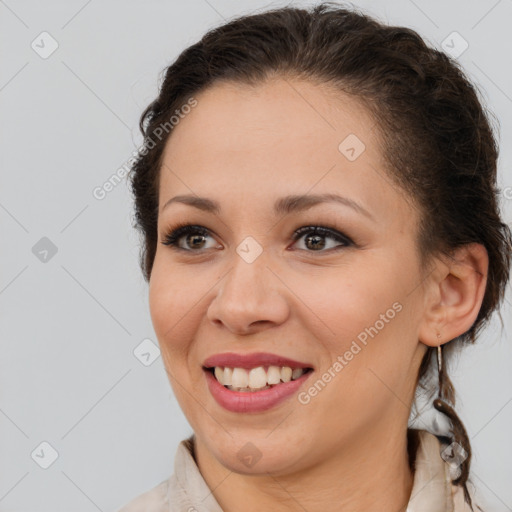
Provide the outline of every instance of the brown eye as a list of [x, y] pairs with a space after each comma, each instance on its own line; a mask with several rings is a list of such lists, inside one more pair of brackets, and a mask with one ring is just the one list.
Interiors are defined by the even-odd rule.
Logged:
[[[334, 229], [320, 226], [304, 226], [294, 232], [292, 239], [296, 241], [304, 237], [305, 247], [300, 249], [310, 252], [327, 252], [331, 249], [335, 250], [355, 245], [351, 239], [342, 233]], [[191, 252], [202, 252], [203, 249], [218, 247], [216, 244], [206, 247], [208, 237], [213, 239], [208, 229], [198, 225], [180, 224], [168, 232], [161, 243], [171, 247], [176, 250]], [[339, 242], [337, 244], [330, 244], [325, 241], [329, 239]]]
[[[211, 238], [209, 231], [201, 226], [193, 225], [180, 225], [166, 234], [161, 244], [171, 246], [175, 249], [193, 252], [197, 252], [205, 248], [205, 240], [209, 237]], [[185, 247], [180, 243], [183, 238]]]
[[332, 229], [319, 226], [305, 226], [296, 230], [293, 236], [294, 241], [304, 238], [306, 250], [310, 252], [327, 252], [322, 250], [328, 245], [325, 241], [325, 239], [330, 239], [340, 243], [326, 249], [336, 249], [354, 245], [351, 239], [338, 231]]

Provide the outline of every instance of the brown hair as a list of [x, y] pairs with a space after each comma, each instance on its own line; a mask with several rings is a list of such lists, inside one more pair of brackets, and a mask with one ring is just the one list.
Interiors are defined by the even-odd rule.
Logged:
[[[255, 86], [274, 76], [296, 77], [332, 86], [363, 102], [378, 123], [388, 173], [391, 179], [405, 190], [421, 212], [417, 246], [423, 270], [434, 255], [451, 256], [456, 248], [474, 242], [482, 244], [488, 252], [489, 264], [485, 295], [476, 320], [469, 330], [448, 344], [472, 342], [502, 300], [509, 275], [512, 244], [511, 230], [500, 218], [496, 181], [498, 149], [489, 120], [472, 85], [456, 61], [426, 44], [416, 32], [408, 28], [382, 24], [361, 11], [343, 8], [333, 2], [324, 2], [308, 9], [286, 7], [236, 18], [206, 33], [200, 41], [184, 50], [167, 69], [158, 96], [143, 112], [139, 123], [145, 142], [129, 174], [135, 202], [135, 226], [141, 233], [140, 265], [145, 279], [149, 281], [157, 245], [157, 231], [159, 176], [163, 151], [171, 130], [163, 137], [154, 135], [191, 96], [222, 80]], [[466, 500], [472, 505], [466, 485], [471, 457], [470, 443], [461, 421], [450, 406], [437, 403], [435, 407], [450, 416], [453, 436], [469, 454], [462, 464], [462, 474], [452, 483], [463, 486]], [[439, 375], [439, 395], [455, 405], [454, 390], [444, 369]], [[434, 349], [429, 347], [419, 369], [418, 384], [425, 389]]]

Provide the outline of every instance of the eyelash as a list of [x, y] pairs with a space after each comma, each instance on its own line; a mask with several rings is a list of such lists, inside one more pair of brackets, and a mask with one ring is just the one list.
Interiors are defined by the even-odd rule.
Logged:
[[[325, 250], [307, 250], [307, 252], [329, 252], [342, 249], [356, 245], [350, 238], [337, 230], [323, 226], [304, 226], [296, 230], [292, 236], [293, 241], [297, 241], [305, 235], [310, 234], [316, 235], [327, 238], [331, 238], [343, 244], [341, 247], [336, 247]], [[194, 252], [199, 253], [204, 251], [200, 250], [186, 249], [178, 246], [179, 240], [186, 235], [193, 234], [197, 234], [201, 236], [211, 236], [209, 230], [201, 226], [184, 223], [180, 223], [166, 233], [162, 242], [163, 245], [169, 246], [174, 250], [192, 253]]]

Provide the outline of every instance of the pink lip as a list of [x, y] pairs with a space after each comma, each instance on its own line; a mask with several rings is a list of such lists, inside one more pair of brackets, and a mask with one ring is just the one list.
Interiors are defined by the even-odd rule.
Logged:
[[271, 388], [260, 391], [248, 392], [236, 392], [228, 389], [218, 382], [210, 370], [204, 371], [209, 389], [212, 395], [219, 405], [232, 412], [244, 413], [251, 412], [261, 412], [273, 408], [288, 398], [295, 394], [300, 387], [304, 382], [313, 372], [309, 371], [297, 379], [286, 383], [279, 384]]
[[203, 367], [210, 368], [217, 366], [221, 367], [238, 368], [250, 369], [261, 366], [265, 367], [272, 366], [285, 366], [293, 368], [313, 368], [311, 364], [299, 362], [285, 357], [273, 354], [267, 353], [239, 354], [233, 353], [223, 353], [208, 357], [203, 363]]

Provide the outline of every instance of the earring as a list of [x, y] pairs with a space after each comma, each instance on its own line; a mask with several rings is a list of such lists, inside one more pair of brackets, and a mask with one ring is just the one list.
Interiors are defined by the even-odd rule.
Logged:
[[[437, 354], [439, 386], [437, 398], [433, 401], [433, 405], [436, 410], [447, 416], [451, 424], [450, 430], [452, 443], [456, 443], [463, 448], [466, 456], [454, 470], [450, 464], [450, 475], [452, 480], [452, 484], [457, 485], [464, 484], [464, 495], [469, 497], [465, 483], [468, 479], [471, 456], [469, 438], [463, 424], [453, 408], [446, 400], [450, 401], [454, 403], [453, 387], [449, 378], [445, 373], [443, 366], [442, 350], [443, 344], [437, 345]], [[437, 333], [438, 341], [441, 337], [441, 334]]]
[[[443, 344], [439, 343], [437, 347], [437, 354], [438, 376], [439, 387], [438, 390], [438, 399], [443, 399], [443, 388], [444, 378], [443, 365], [442, 350]], [[441, 334], [438, 332], [436, 335], [439, 342], [441, 338]]]
[[[438, 368], [438, 374], [441, 375], [443, 369], [442, 366], [442, 345], [438, 345], [437, 350]], [[439, 334], [438, 337], [440, 336]]]

